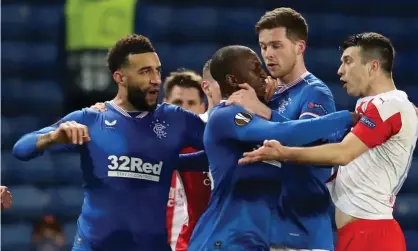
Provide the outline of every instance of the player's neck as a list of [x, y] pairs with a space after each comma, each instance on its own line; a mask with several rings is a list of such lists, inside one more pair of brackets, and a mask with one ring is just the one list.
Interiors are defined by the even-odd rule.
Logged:
[[382, 74], [382, 76], [376, 79], [371, 85], [367, 94], [367, 96], [373, 96], [391, 91], [396, 90], [396, 86], [395, 85], [392, 77], [383, 76]]
[[287, 84], [291, 83], [295, 81], [303, 75], [307, 70], [303, 60], [296, 63], [296, 64], [290, 73], [280, 78], [279, 79], [282, 84]]
[[112, 100], [114, 104], [123, 109], [124, 111], [128, 112], [132, 112], [139, 111], [125, 98], [124, 97], [119, 91], [118, 93], [114, 99]]

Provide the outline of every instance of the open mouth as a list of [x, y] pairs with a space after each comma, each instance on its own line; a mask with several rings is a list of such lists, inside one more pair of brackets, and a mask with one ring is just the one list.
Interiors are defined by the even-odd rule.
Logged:
[[159, 90], [151, 90], [147, 92], [149, 93], [148, 94], [152, 96], [158, 96], [159, 92]]
[[347, 84], [347, 81], [346, 81], [342, 79], [340, 79], [340, 81], [343, 85], [343, 88], [346, 88]]
[[267, 66], [269, 68], [273, 68], [277, 66], [277, 64], [273, 63], [268, 63]]

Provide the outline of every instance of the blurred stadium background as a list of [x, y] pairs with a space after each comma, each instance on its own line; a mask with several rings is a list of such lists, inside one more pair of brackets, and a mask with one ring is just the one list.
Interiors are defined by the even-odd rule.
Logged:
[[[11, 149], [16, 140], [24, 134], [57, 121], [63, 114], [113, 97], [116, 87], [112, 82], [105, 64], [106, 49], [119, 38], [133, 32], [140, 33], [150, 37], [161, 59], [164, 77], [177, 68], [184, 67], [200, 72], [205, 61], [221, 46], [232, 44], [247, 45], [259, 53], [258, 42], [253, 26], [266, 10], [284, 6], [295, 8], [305, 16], [309, 25], [309, 37], [306, 58], [308, 69], [327, 83], [333, 92], [338, 109], [354, 109], [355, 99], [348, 97], [339, 83], [336, 73], [339, 63], [338, 45], [349, 34], [366, 31], [379, 32], [391, 38], [397, 51], [394, 76], [398, 88], [406, 91], [413, 102], [418, 105], [418, 0], [412, 0], [329, 0], [315, 1], [285, 0], [281, 1], [219, 0], [172, 1], [168, 0], [50, 0], [17, 0], [9, 1], [3, 0], [1, 6], [1, 64], [1, 106], [1, 135], [2, 139], [1, 184], [9, 186], [14, 198], [13, 208], [1, 212], [1, 247], [3, 251], [54, 250], [70, 250], [76, 228], [76, 221], [83, 199], [82, 182], [78, 156], [70, 153], [52, 153], [27, 163], [18, 161], [11, 156]], [[410, 251], [418, 250], [418, 153], [414, 159], [408, 178], [397, 199], [395, 214], [404, 229]]]

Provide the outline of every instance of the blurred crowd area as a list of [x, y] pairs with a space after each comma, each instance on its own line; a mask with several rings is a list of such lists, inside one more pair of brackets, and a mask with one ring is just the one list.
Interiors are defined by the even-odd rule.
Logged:
[[[398, 88], [407, 92], [411, 101], [418, 105], [418, 1], [406, 0], [375, 0], [269, 1], [234, 0], [230, 1], [214, 0], [177, 1], [161, 0], [109, 0], [105, 1], [81, 0], [26, 0], [1, 1], [1, 62], [2, 66], [1, 115], [2, 156], [1, 161], [1, 184], [9, 187], [14, 197], [13, 209], [1, 211], [1, 250], [6, 251], [23, 251], [34, 250], [45, 251], [70, 250], [76, 228], [76, 222], [83, 199], [82, 181], [78, 155], [59, 152], [45, 155], [30, 162], [20, 162], [12, 157], [10, 151], [17, 139], [24, 134], [53, 123], [68, 112], [92, 105], [96, 102], [110, 100], [117, 90], [106, 67], [105, 60], [107, 49], [119, 38], [134, 32], [146, 35], [151, 39], [163, 65], [163, 77], [181, 67], [201, 72], [203, 65], [217, 49], [224, 45], [239, 44], [249, 46], [259, 53], [258, 40], [254, 30], [254, 25], [265, 11], [284, 6], [293, 8], [302, 13], [308, 22], [309, 32], [308, 46], [305, 58], [308, 69], [329, 85], [334, 95], [338, 109], [353, 109], [356, 100], [347, 96], [339, 81], [336, 72], [339, 65], [340, 54], [338, 47], [343, 39], [354, 32], [375, 31], [391, 38], [396, 49], [394, 77]], [[397, 199], [395, 214], [405, 232], [409, 251], [418, 250], [418, 155], [416, 155], [406, 182]]]

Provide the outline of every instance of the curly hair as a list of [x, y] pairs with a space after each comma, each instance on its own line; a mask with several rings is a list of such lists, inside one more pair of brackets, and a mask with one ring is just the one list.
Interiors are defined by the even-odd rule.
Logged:
[[142, 35], [133, 34], [126, 37], [122, 38], [118, 41], [116, 43], [109, 51], [107, 57], [108, 68], [112, 74], [116, 71], [120, 69], [120, 68], [129, 61], [127, 59], [130, 54], [139, 54], [151, 52], [156, 52], [152, 45], [151, 41], [146, 37]]

